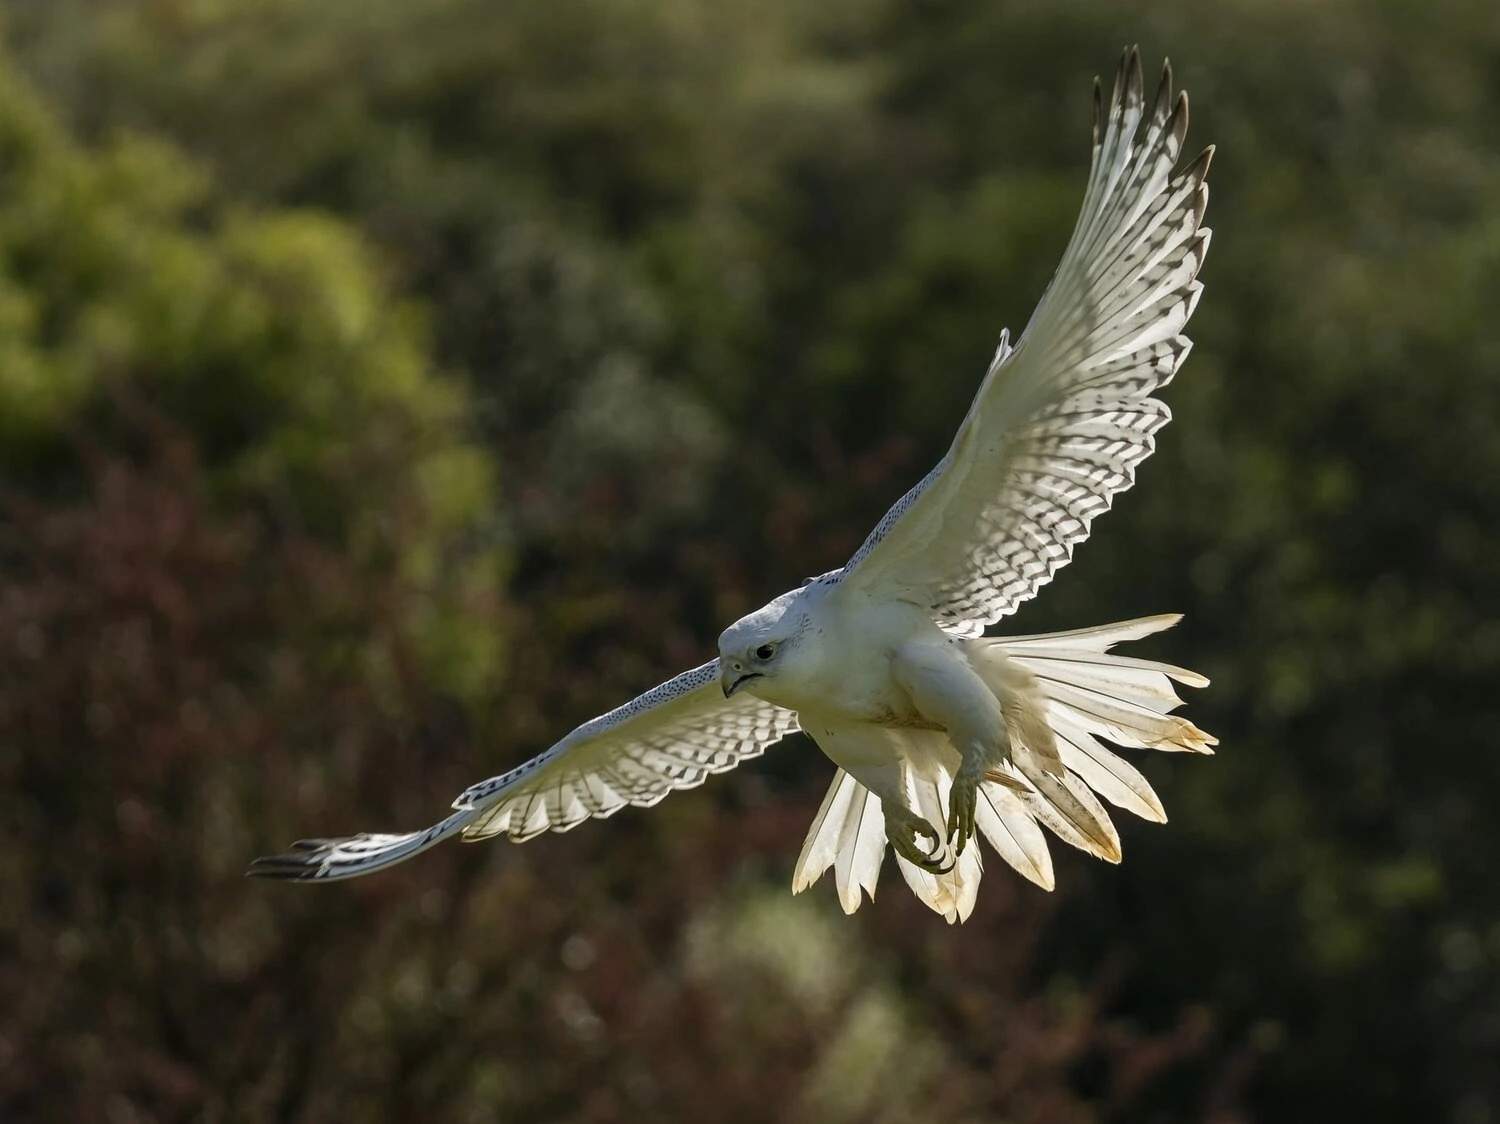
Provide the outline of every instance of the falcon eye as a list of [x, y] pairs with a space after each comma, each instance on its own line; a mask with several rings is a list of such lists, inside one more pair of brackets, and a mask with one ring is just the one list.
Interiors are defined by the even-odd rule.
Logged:
[[765, 661], [769, 660], [775, 655], [775, 646], [771, 644], [763, 644], [753, 651], [755, 656], [758, 660]]

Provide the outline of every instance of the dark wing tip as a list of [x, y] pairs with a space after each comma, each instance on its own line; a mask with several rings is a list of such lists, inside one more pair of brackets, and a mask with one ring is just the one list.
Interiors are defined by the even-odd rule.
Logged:
[[261, 878], [288, 881], [304, 881], [318, 878], [318, 866], [301, 855], [285, 854], [256, 858], [245, 872], [245, 877]]
[[1111, 113], [1116, 113], [1123, 100], [1122, 96], [1126, 85], [1129, 65], [1133, 48], [1127, 48], [1123, 53], [1117, 67], [1110, 99]]
[[1168, 119], [1172, 102], [1171, 95], [1173, 83], [1173, 72], [1169, 59], [1164, 61], [1162, 73], [1155, 101], [1153, 112], [1153, 120], [1164, 121]]
[[1201, 183], [1205, 180], [1216, 149], [1215, 145], [1210, 144], [1176, 176], [1179, 181], [1192, 181]]
[[245, 872], [245, 876], [290, 881], [302, 881], [322, 879], [330, 876], [329, 862], [342, 845], [357, 841], [358, 837], [344, 838], [323, 838], [298, 840], [291, 844], [288, 853], [256, 858]]
[[1174, 103], [1170, 119], [1170, 127], [1179, 144], [1185, 138], [1189, 123], [1189, 97], [1186, 90], [1181, 90]]
[[1132, 46], [1128, 53], [1127, 90], [1127, 104], [1133, 106], [1142, 103], [1144, 96], [1144, 81], [1138, 46]]
[[292, 850], [300, 852], [313, 851], [321, 851], [331, 849], [346, 840], [338, 839], [316, 838], [318, 839], [306, 839], [295, 841], [291, 846]]
[[293, 843], [287, 853], [260, 858], [254, 861], [247, 872], [247, 876], [291, 880], [340, 880], [374, 872], [404, 860], [425, 850], [466, 825], [474, 816], [462, 810], [440, 823], [422, 831], [401, 834], [363, 833], [351, 837], [301, 840]]

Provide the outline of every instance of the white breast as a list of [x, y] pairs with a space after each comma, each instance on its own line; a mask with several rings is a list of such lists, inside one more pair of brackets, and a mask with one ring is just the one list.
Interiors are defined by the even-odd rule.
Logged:
[[810, 624], [779, 674], [753, 686], [760, 697], [810, 716], [821, 715], [833, 720], [863, 722], [883, 726], [930, 728], [893, 672], [892, 662], [895, 652], [915, 639], [943, 643], [945, 638], [930, 618], [916, 606], [902, 602], [876, 603], [865, 597], [808, 597], [807, 613]]

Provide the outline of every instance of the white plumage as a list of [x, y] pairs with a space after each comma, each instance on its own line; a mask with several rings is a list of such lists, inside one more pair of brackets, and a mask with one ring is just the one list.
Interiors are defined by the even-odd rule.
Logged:
[[1210, 239], [1202, 225], [1210, 149], [1173, 177], [1187, 127], [1186, 95], [1172, 97], [1169, 67], [1149, 108], [1144, 98], [1138, 54], [1123, 58], [1107, 112], [1096, 89], [1093, 163], [1078, 223], [1049, 289], [1013, 349], [1005, 335], [946, 457], [892, 508], [846, 566], [781, 596], [724, 631], [717, 658], [580, 727], [541, 756], [461, 793], [449, 818], [419, 833], [302, 841], [287, 855], [257, 860], [251, 873], [296, 880], [358, 876], [403, 860], [455, 833], [472, 840], [506, 833], [517, 842], [694, 786], [802, 728], [839, 767], [796, 864], [792, 889], [802, 891], [832, 867], [839, 900], [848, 913], [874, 891], [888, 843], [906, 882], [921, 900], [953, 922], [969, 916], [983, 869], [976, 833], [1024, 877], [1050, 890], [1055, 877], [1042, 826], [1073, 845], [1114, 863], [1120, 859], [1119, 837], [1099, 798], [1149, 820], [1164, 821], [1162, 805], [1141, 773], [1103, 744], [1207, 753], [1215, 740], [1170, 711], [1181, 704], [1172, 682], [1203, 687], [1207, 680], [1182, 668], [1110, 654], [1112, 645], [1169, 627], [1177, 617], [1161, 616], [1084, 630], [1023, 637], [984, 638], [984, 629], [1028, 600], [1067, 561], [1093, 521], [1132, 480], [1170, 411], [1153, 394], [1175, 374], [1191, 346], [1183, 331], [1202, 290], [1196, 278]]

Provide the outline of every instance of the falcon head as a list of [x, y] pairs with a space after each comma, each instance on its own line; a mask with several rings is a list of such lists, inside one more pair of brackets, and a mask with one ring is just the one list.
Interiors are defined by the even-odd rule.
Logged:
[[810, 623], [798, 590], [785, 594], [736, 622], [723, 632], [719, 640], [720, 681], [726, 699], [750, 684], [758, 685], [752, 693], [764, 696], [763, 688], [770, 685], [796, 664], [801, 640]]

